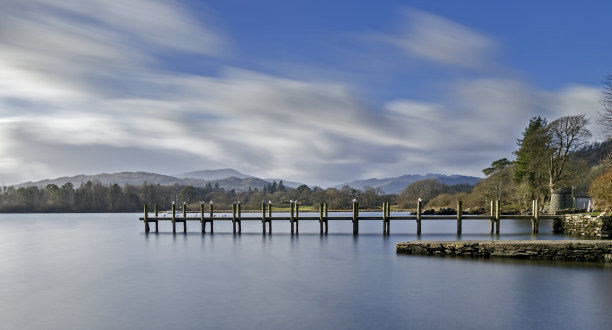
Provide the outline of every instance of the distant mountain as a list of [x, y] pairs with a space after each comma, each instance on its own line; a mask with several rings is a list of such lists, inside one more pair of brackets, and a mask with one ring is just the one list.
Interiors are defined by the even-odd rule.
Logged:
[[248, 178], [252, 178], [252, 176], [243, 174], [233, 169], [225, 168], [226, 169], [208, 170], [204, 170], [196, 171], [175, 175], [175, 177], [180, 178], [190, 178], [204, 180], [218, 180], [232, 177], [242, 179]]
[[[223, 169], [211, 170], [204, 170], [196, 171], [175, 175], [175, 177], [180, 178], [188, 178], [204, 180], [217, 180], [235, 178], [244, 179], [253, 178], [258, 179], [254, 176], [243, 174], [234, 169], [228, 168]], [[287, 187], [296, 188], [304, 183], [283, 180], [283, 184]], [[276, 181], [277, 183], [281, 181], [281, 179], [260, 179], [270, 183]]]
[[[304, 184], [302, 183], [290, 181], [282, 180], [284, 186], [291, 188], [296, 188]], [[274, 181], [278, 183], [281, 181], [281, 179], [263, 179], [266, 181], [270, 183], [274, 182]]]
[[[172, 176], [146, 172], [135, 172], [105, 173], [93, 175], [81, 175], [23, 183], [14, 186], [21, 187], [33, 186], [44, 187], [49, 184], [55, 184], [60, 186], [68, 182], [72, 183], [75, 188], [88, 181], [97, 181], [105, 185], [117, 184], [122, 186], [126, 184], [135, 185], [141, 185], [145, 183], [164, 185], [190, 185], [196, 187], [203, 187], [209, 183], [213, 186], [217, 184], [226, 190], [246, 191], [250, 188], [262, 190], [265, 185], [274, 181], [278, 183], [281, 179], [262, 179], [241, 173], [235, 170], [227, 169], [195, 171]], [[359, 180], [336, 186], [333, 188], [341, 188], [346, 185], [363, 190], [365, 186], [380, 187], [385, 193], [392, 194], [400, 193], [407, 185], [419, 180], [433, 178], [450, 185], [457, 184], [466, 184], [475, 185], [481, 179], [476, 177], [456, 175], [426, 174], [428, 175], [406, 175], [394, 178]], [[302, 183], [282, 180], [284, 185], [291, 188], [295, 188], [303, 184]]]
[[26, 182], [15, 186], [19, 187], [24, 186], [36, 186], [43, 187], [49, 184], [55, 184], [60, 186], [70, 181], [75, 187], [79, 187], [81, 183], [85, 183], [88, 181], [98, 181], [105, 185], [111, 184], [115, 184], [123, 185], [127, 184], [134, 185], [141, 185], [145, 182], [152, 184], [169, 185], [177, 183], [180, 179], [170, 176], [153, 173], [143, 172], [122, 172], [110, 174], [106, 173], [92, 175], [79, 175], [67, 177], [62, 177], [54, 179], [49, 179], [33, 182]]
[[253, 177], [237, 178], [239, 177], [231, 177], [214, 180], [205, 180], [194, 178], [177, 178], [177, 177], [145, 172], [123, 172], [110, 174], [106, 173], [91, 175], [80, 175], [68, 177], [63, 177], [32, 182], [26, 182], [14, 186], [21, 187], [33, 186], [44, 187], [49, 184], [55, 184], [60, 186], [68, 182], [72, 183], [74, 187], [78, 187], [83, 183], [90, 181], [97, 181], [105, 185], [117, 184], [122, 186], [126, 184], [135, 185], [141, 185], [145, 183], [164, 185], [190, 185], [196, 187], [204, 187], [208, 182], [212, 185], [219, 184], [219, 186], [227, 190], [245, 191], [250, 188], [262, 190], [267, 181]]
[[383, 191], [388, 194], [398, 194], [409, 185], [414, 182], [425, 179], [437, 179], [441, 182], [449, 185], [462, 184], [476, 185], [481, 179], [481, 178], [471, 176], [455, 175], [429, 174], [424, 175], [404, 175], [399, 177], [379, 179], [374, 178], [363, 180], [359, 180], [339, 185], [333, 187], [339, 189], [346, 185], [347, 185], [353, 188], [362, 190], [367, 186], [375, 188], [379, 187]]

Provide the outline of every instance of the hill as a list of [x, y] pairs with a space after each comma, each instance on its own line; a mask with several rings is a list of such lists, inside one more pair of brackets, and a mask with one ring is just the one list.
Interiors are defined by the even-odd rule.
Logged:
[[425, 179], [437, 179], [441, 182], [449, 185], [462, 184], [476, 185], [481, 179], [481, 178], [471, 176], [455, 175], [429, 174], [424, 175], [405, 175], [397, 177], [380, 179], [374, 178], [363, 180], [359, 180], [335, 186], [333, 187], [339, 189], [346, 185], [347, 185], [353, 188], [362, 190], [367, 186], [375, 188], [379, 188], [388, 194], [398, 194], [409, 185], [414, 182]]
[[181, 178], [190, 178], [204, 180], [218, 180], [232, 177], [242, 179], [248, 178], [252, 178], [252, 176], [243, 174], [234, 169], [226, 168], [225, 169], [207, 170], [203, 170], [184, 173], [176, 175], [174, 177]]
[[62, 177], [54, 179], [49, 179], [33, 182], [27, 182], [16, 185], [17, 188], [22, 187], [33, 186], [44, 187], [49, 184], [55, 184], [60, 186], [68, 182], [72, 183], [73, 187], [78, 187], [82, 184], [88, 181], [98, 181], [105, 185], [117, 184], [121, 186], [127, 184], [139, 186], [145, 183], [151, 184], [168, 185], [190, 185], [196, 187], [203, 187], [209, 183], [213, 185], [217, 184], [221, 187], [227, 190], [245, 191], [250, 188], [262, 190], [267, 181], [257, 178], [248, 176], [243, 178], [231, 177], [213, 180], [205, 180], [194, 178], [181, 178], [153, 173], [145, 172], [121, 172], [119, 173], [105, 173], [93, 175], [79, 175], [67, 177]]

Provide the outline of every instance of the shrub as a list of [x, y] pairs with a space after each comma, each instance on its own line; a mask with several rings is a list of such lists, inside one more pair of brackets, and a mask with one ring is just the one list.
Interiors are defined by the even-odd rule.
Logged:
[[590, 194], [593, 199], [595, 206], [599, 210], [609, 210], [612, 206], [612, 170], [610, 170], [601, 175], [594, 179], [591, 185], [590, 190]]

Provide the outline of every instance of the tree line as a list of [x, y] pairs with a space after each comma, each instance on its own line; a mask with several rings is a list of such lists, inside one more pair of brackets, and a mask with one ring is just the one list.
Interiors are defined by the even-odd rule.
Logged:
[[292, 201], [297, 201], [303, 206], [317, 205], [321, 202], [327, 202], [330, 209], [350, 209], [353, 199], [358, 199], [362, 208], [378, 208], [385, 202], [395, 203], [397, 195], [385, 194], [379, 189], [367, 187], [361, 190], [346, 186], [341, 189], [330, 188], [326, 189], [304, 185], [294, 188], [289, 188], [280, 183], [273, 182], [265, 186], [263, 190], [254, 189], [238, 192], [209, 184], [203, 187], [173, 185], [163, 186], [158, 184], [128, 185], [120, 186], [116, 184], [106, 185], [99, 182], [88, 181], [75, 188], [71, 182], [60, 186], [51, 183], [43, 188], [34, 186], [16, 188], [12, 186], [2, 188], [0, 192], [0, 212], [141, 212], [145, 203], [151, 206], [157, 204], [160, 210], [169, 210], [173, 202], [179, 205], [187, 204], [191, 210], [199, 210], [199, 204], [213, 202], [217, 209], [229, 210], [234, 202], [240, 202], [245, 210], [259, 208], [262, 201], [271, 202], [278, 206], [287, 206]]

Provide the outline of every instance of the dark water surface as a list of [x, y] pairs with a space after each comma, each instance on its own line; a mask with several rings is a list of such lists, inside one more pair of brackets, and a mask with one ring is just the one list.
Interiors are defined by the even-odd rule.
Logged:
[[[505, 262], [468, 259], [395, 255], [395, 243], [417, 240], [415, 221], [391, 221], [391, 236], [382, 236], [382, 221], [360, 222], [360, 236], [353, 237], [350, 222], [330, 222], [330, 234], [320, 237], [318, 222], [300, 222], [300, 235], [289, 235], [289, 222], [275, 222], [273, 235], [262, 235], [260, 222], [244, 223], [242, 235], [231, 234], [231, 223], [215, 223], [215, 234], [199, 234], [199, 223], [189, 223], [189, 233], [172, 235], [170, 222], [160, 223], [160, 234], [145, 234], [143, 223], [136, 220], [141, 214], [0, 214], [0, 329], [380, 329], [393, 328], [418, 329], [612, 329], [612, 267], [563, 263]], [[565, 237], [553, 235], [550, 221], [542, 221], [540, 236], [531, 236], [529, 221], [502, 221], [500, 237], [488, 235], [488, 221], [466, 221], [460, 239], [557, 239]], [[423, 240], [457, 240], [455, 221], [423, 221]]]

